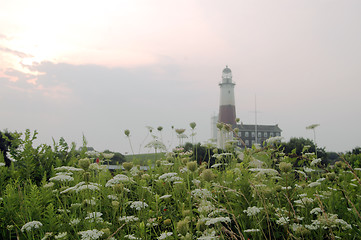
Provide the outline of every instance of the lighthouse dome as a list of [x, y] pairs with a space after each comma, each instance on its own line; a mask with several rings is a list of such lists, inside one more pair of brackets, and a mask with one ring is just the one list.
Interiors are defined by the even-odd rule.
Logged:
[[223, 69], [222, 76], [222, 82], [225, 83], [231, 83], [232, 81], [232, 72], [230, 68], [229, 69], [227, 65], [226, 68]]
[[230, 68], [229, 69], [227, 65], [226, 68], [223, 69], [223, 73], [231, 73], [231, 69]]

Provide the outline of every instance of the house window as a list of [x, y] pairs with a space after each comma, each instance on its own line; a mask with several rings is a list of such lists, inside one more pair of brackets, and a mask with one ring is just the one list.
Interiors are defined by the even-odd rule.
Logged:
[[242, 137], [242, 132], [239, 132], [238, 135], [240, 137]]
[[261, 135], [261, 132], [258, 132], [258, 136], [260, 139]]
[[270, 135], [270, 137], [273, 137], [273, 132], [271, 132]]
[[245, 137], [249, 137], [249, 132], [245, 132]]
[[267, 132], [264, 132], [264, 137], [267, 137]]
[[255, 143], [255, 140], [252, 140], [252, 145], [256, 144]]
[[276, 136], [280, 136], [280, 135], [279, 131], [277, 134], [276, 132]]
[[252, 137], [255, 137], [255, 132], [252, 132], [251, 136], [252, 134]]
[[245, 145], [248, 146], [249, 146], [249, 140], [245, 140]]

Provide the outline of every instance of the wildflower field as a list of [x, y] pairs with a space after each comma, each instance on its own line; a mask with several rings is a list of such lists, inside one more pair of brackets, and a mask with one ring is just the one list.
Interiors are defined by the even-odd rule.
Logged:
[[181, 146], [166, 153], [161, 160], [149, 161], [148, 170], [144, 171], [130, 161], [123, 164], [124, 169], [111, 172], [101, 163], [107, 156], [101, 155], [99, 163], [84, 150], [75, 152], [75, 145], [69, 146], [63, 140], [51, 147], [44, 144], [34, 148], [32, 143], [37, 134], [27, 131], [22, 138], [12, 138], [15, 143], [8, 153], [13, 160], [10, 166], [6, 166], [0, 154], [0, 239], [188, 239], [347, 239], [361, 239], [361, 180], [361, 168], [351, 166], [345, 159], [332, 166], [324, 166], [319, 158], [305, 147], [300, 156], [287, 155], [271, 140], [262, 148], [241, 149], [231, 140], [225, 151], [218, 149], [211, 143], [203, 144], [209, 154], [200, 162], [196, 151], [185, 151]]

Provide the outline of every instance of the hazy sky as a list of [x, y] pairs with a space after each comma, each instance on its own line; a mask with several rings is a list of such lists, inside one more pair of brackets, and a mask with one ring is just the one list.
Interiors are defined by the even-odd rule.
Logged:
[[83, 133], [87, 139], [89, 145], [100, 151], [107, 149], [124, 153], [131, 150], [123, 132], [128, 128], [131, 132], [134, 151], [139, 153], [139, 146], [150, 141], [146, 126], [163, 127], [163, 138], [166, 145], [177, 142], [172, 136], [171, 126], [187, 129], [186, 134], [190, 134], [189, 122], [197, 122], [197, 141], [203, 142], [211, 137], [211, 116], [218, 113], [219, 97], [219, 85], [222, 70], [227, 64], [231, 69], [235, 83], [236, 113], [244, 123], [254, 124], [254, 99], [257, 94], [258, 124], [274, 124], [278, 123], [286, 140], [292, 137], [314, 138], [312, 131], [304, 129], [309, 125], [316, 123], [321, 125], [316, 129], [317, 144], [329, 151], [345, 151], [361, 145], [361, 0], [303, 0], [298, 1], [280, 0], [178, 1], [156, 0], [57, 1], [37, 0], [2, 1], [0, 11], [0, 129], [23, 131], [28, 128], [39, 131], [38, 143], [52, 144], [52, 137], [56, 140], [63, 136], [68, 143], [74, 141], [80, 146]]

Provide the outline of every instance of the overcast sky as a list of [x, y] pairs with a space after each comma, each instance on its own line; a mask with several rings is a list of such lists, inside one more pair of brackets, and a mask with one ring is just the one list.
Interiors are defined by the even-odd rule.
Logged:
[[[203, 142], [211, 138], [211, 116], [218, 113], [219, 103], [219, 86], [222, 70], [227, 65], [231, 68], [235, 84], [236, 113], [243, 123], [254, 124], [255, 95], [257, 95], [258, 124], [279, 124], [284, 138], [297, 137], [313, 138], [313, 132], [305, 129], [309, 124], [321, 124], [316, 129], [316, 143], [328, 151], [347, 151], [361, 144], [361, 0], [304, 0], [300, 1], [278, 0], [173, 1], [161, 0], [52, 1], [42, 0], [2, 1], [0, 11], [0, 129], [23, 131], [28, 128], [39, 132], [37, 143], [52, 144], [52, 138], [58, 140], [63, 136], [68, 143], [75, 141], [79, 147], [84, 133], [89, 145], [100, 151], [107, 149], [124, 153], [130, 152], [129, 144], [123, 133], [125, 129], [130, 129], [134, 152], [151, 140], [147, 135], [147, 126], [163, 128], [163, 140], [167, 145], [177, 143], [170, 126], [187, 129], [186, 134], [190, 135], [189, 122], [196, 122], [196, 141]], [[141, 148], [141, 152], [149, 150]]]

